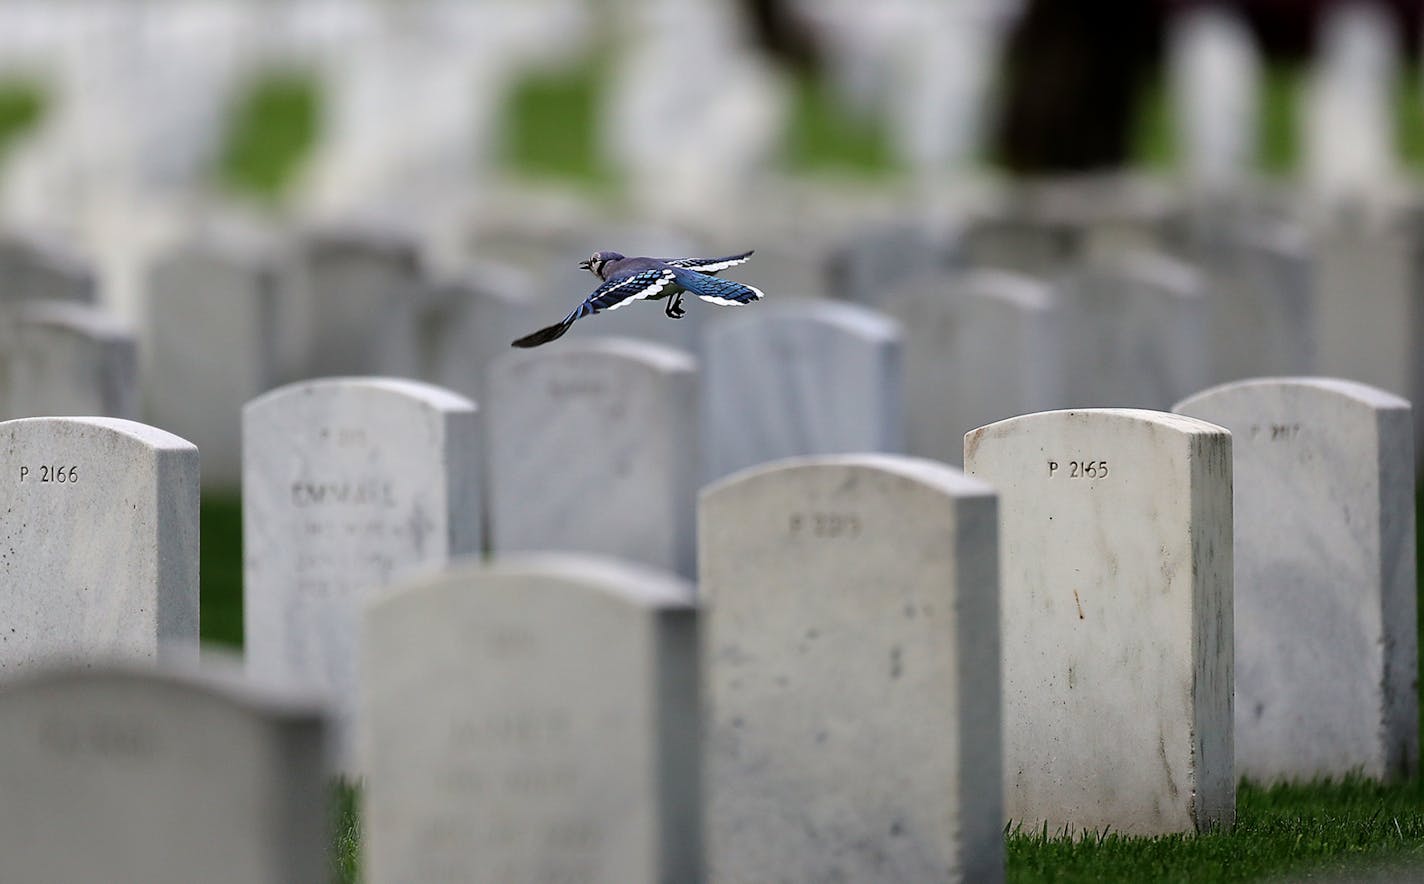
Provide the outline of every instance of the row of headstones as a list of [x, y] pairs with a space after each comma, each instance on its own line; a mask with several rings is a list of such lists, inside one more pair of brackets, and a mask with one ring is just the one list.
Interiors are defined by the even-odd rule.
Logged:
[[[1305, 379], [1256, 381], [1210, 390], [1180, 405], [1187, 417], [1123, 409], [1028, 414], [974, 431], [965, 438], [967, 476], [936, 462], [870, 455], [792, 460], [741, 473], [702, 494], [698, 595], [674, 577], [583, 559], [512, 559], [436, 573], [364, 600], [362, 590], [401, 570], [388, 531], [433, 567], [450, 563], [457, 511], [406, 471], [448, 459], [437, 448], [404, 452], [403, 467], [373, 443], [414, 422], [391, 402], [364, 405], [364, 419], [328, 403], [304, 434], [327, 442], [314, 452], [297, 435], [283, 456], [328, 470], [332, 482], [289, 483], [248, 511], [249, 606], [269, 609], [249, 626], [249, 671], [263, 675], [273, 627], [285, 637], [286, 677], [310, 683], [358, 647], [370, 879], [493, 879], [691, 880], [701, 859], [699, 814], [706, 814], [708, 869], [716, 880], [993, 878], [1001, 874], [1001, 820], [1154, 834], [1231, 824], [1237, 774], [1270, 780], [1347, 773], [1398, 778], [1418, 767], [1409, 406], [1359, 384]], [[196, 451], [167, 434], [124, 422], [42, 418], [0, 425], [14, 494], [1, 566], [11, 586], [44, 586], [15, 618], [5, 662], [10, 673], [62, 648], [67, 654], [145, 650], [196, 634]], [[51, 682], [58, 690], [0, 695], [0, 719], [16, 744], [0, 767], [9, 795], [51, 789], [34, 804], [57, 816], [89, 792], [155, 776], [180, 796], [192, 791], [175, 773], [209, 752], [166, 732], [196, 712], [159, 712], [122, 678], [96, 674]], [[311, 730], [266, 745], [264, 776], [240, 764], [254, 749], [233, 750], [224, 768], [273, 800], [312, 808], [309, 790], [273, 797], [274, 771], [320, 769]], [[316, 641], [276, 621], [319, 611], [333, 619]], [[331, 455], [346, 446], [375, 469], [342, 475]], [[6, 857], [32, 857], [53, 840], [17, 836]], [[85, 824], [119, 839], [98, 802]], [[414, 432], [437, 446], [453, 441], [428, 421]], [[367, 570], [361, 586], [341, 585], [332, 569]], [[57, 524], [90, 528], [83, 547]], [[271, 734], [269, 720], [230, 732]]]

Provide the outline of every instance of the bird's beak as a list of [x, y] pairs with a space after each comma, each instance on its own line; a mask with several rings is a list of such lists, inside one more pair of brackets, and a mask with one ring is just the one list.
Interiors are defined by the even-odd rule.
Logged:
[[579, 263], [579, 269], [584, 270], [591, 270], [592, 264], [592, 259], [585, 259]]

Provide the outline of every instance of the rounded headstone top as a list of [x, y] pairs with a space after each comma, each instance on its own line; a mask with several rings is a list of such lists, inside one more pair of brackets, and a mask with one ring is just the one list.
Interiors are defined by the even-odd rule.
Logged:
[[1293, 377], [1264, 377], [1227, 382], [1201, 391], [1179, 402], [1173, 407], [1175, 411], [1188, 411], [1219, 396], [1284, 388], [1309, 389], [1337, 396], [1376, 409], [1408, 409], [1412, 406], [1409, 401], [1391, 392], [1355, 381], [1329, 377], [1297, 376]]
[[734, 473], [703, 488], [701, 497], [710, 497], [744, 483], [757, 481], [771, 474], [829, 467], [866, 470], [895, 475], [955, 497], [995, 495], [995, 491], [990, 485], [940, 461], [924, 458], [878, 453], [799, 456], [767, 462]]
[[324, 394], [367, 391], [397, 396], [416, 401], [430, 408], [445, 412], [458, 412], [479, 410], [473, 401], [446, 388], [423, 382], [398, 378], [378, 377], [334, 377], [300, 381], [288, 384], [270, 391], [248, 402], [243, 411], [256, 410], [296, 397]]
[[758, 305], [752, 310], [733, 311], [725, 318], [714, 323], [708, 331], [709, 336], [734, 333], [743, 333], [748, 329], [775, 323], [820, 322], [834, 327], [843, 333], [884, 343], [899, 342], [903, 337], [902, 327], [896, 320], [877, 310], [855, 304], [822, 300], [803, 300], [798, 302]]
[[100, 308], [79, 302], [45, 300], [29, 302], [21, 306], [17, 319], [18, 324], [54, 328], [97, 340], [126, 340], [132, 337], [130, 329], [114, 315]]
[[510, 366], [547, 360], [557, 355], [572, 357], [583, 356], [614, 357], [645, 364], [655, 370], [667, 373], [696, 371], [696, 358], [686, 351], [666, 345], [632, 338], [612, 337], [600, 337], [570, 343], [554, 348], [533, 349], [509, 352], [498, 358], [493, 364]]
[[98, 416], [61, 417], [37, 416], [0, 422], [0, 429], [23, 431], [45, 427], [54, 430], [72, 429], [77, 430], [93, 428], [136, 441], [149, 449], [179, 451], [196, 450], [196, 446], [187, 440], [165, 430], [150, 425], [124, 419]]
[[1227, 429], [1203, 420], [1172, 413], [1143, 409], [1119, 408], [1088, 408], [1047, 411], [1017, 416], [976, 428], [965, 435], [965, 455], [967, 460], [979, 443], [986, 437], [1011, 435], [1041, 424], [1069, 424], [1080, 422], [1116, 423], [1149, 426], [1185, 435], [1205, 435], [1230, 434]]

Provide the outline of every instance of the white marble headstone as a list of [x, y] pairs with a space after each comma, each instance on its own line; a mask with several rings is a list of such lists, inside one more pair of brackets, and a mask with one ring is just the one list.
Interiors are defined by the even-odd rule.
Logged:
[[938, 462], [885, 455], [851, 455], [792, 459], [737, 474], [702, 491], [699, 513], [699, 590], [705, 602], [703, 671], [707, 705], [708, 866], [713, 881], [1002, 881], [1004, 872], [1001, 788], [997, 508], [992, 488]]
[[42, 299], [92, 303], [95, 299], [95, 284], [93, 271], [65, 245], [47, 235], [10, 231], [0, 235], [0, 304]]
[[171, 668], [152, 670], [104, 665], [82, 669], [64, 669], [31, 676], [0, 691], [0, 832], [6, 879], [18, 882], [140, 881], [149, 884], [295, 882], [323, 880], [327, 874], [328, 787], [321, 712], [313, 702], [290, 692], [243, 683], [229, 673]]
[[703, 374], [711, 380], [701, 387], [703, 474], [707, 480], [718, 479], [745, 467], [791, 456], [857, 452], [901, 453], [904, 449], [904, 403], [901, 331], [897, 323], [878, 312], [848, 304], [808, 301], [760, 307], [729, 316], [708, 328], [702, 352]]
[[591, 342], [564, 342], [538, 350], [515, 351], [495, 361], [490, 370], [487, 434], [491, 548], [497, 552], [554, 550], [594, 552], [638, 561], [685, 575], [692, 574], [695, 491], [700, 467], [696, 361], [685, 352], [641, 341], [604, 339]]
[[119, 655], [153, 658], [162, 650], [197, 647], [199, 621], [198, 552], [199, 453], [193, 444], [156, 428], [116, 418], [42, 418], [0, 422], [0, 481], [6, 487], [0, 517], [0, 596], [5, 600], [0, 608], [0, 674], [9, 676], [53, 657]]
[[479, 402], [484, 401], [491, 362], [508, 352], [512, 341], [554, 321], [557, 310], [534, 293], [532, 277], [517, 268], [480, 261], [469, 264], [459, 271], [431, 283], [431, 305], [423, 316], [421, 332], [426, 366], [423, 373], [435, 382]]
[[147, 301], [147, 323], [143, 362], [145, 418], [196, 442], [203, 454], [203, 482], [208, 487], [236, 488], [241, 482], [241, 413], [243, 404], [279, 383], [277, 339], [279, 278], [275, 257], [218, 238], [182, 246], [161, 259], [149, 274]]
[[1318, 378], [1273, 378], [1239, 382], [1209, 389], [1178, 404], [1175, 411], [1226, 427], [1233, 432], [1235, 499], [1235, 740], [1238, 775], [1261, 781], [1310, 780], [1359, 772], [1378, 778], [1404, 778], [1418, 769], [1418, 732], [1414, 470], [1409, 402], [1383, 391], [1352, 382]]
[[1254, 166], [1259, 124], [1261, 58], [1248, 25], [1239, 13], [1221, 5], [1203, 5], [1185, 9], [1170, 20], [1168, 44], [1171, 85], [1178, 113], [1177, 126], [1186, 171], [1195, 184], [1223, 190], [1239, 183]]
[[40, 416], [89, 415], [134, 419], [140, 415], [136, 340], [131, 330], [107, 313], [91, 305], [61, 302], [30, 302], [15, 309], [9, 343], [0, 354], [5, 366], [0, 369], [0, 416], [11, 418]]
[[479, 427], [474, 403], [449, 391], [416, 382], [376, 378], [350, 378], [294, 383], [249, 402], [243, 413], [244, 616], [246, 660], [253, 675], [312, 684], [324, 690], [333, 704], [337, 761], [350, 771], [354, 753], [351, 732], [356, 689], [356, 643], [360, 606], [374, 591], [413, 570], [439, 566], [458, 556], [479, 553], [482, 541], [478, 480], [480, 466]]
[[1232, 471], [1230, 434], [1218, 426], [1175, 415], [1123, 408], [1030, 414], [975, 429], [965, 437], [965, 471], [999, 491], [1003, 570], [1002, 593], [1005, 800], [1008, 820], [1030, 830], [1105, 830], [1134, 836], [1197, 831], [1234, 822], [1236, 781], [1232, 760]]
[[363, 806], [364, 872], [370, 882], [599, 882], [629, 884], [702, 880], [697, 626], [693, 587], [680, 579], [622, 562], [585, 556], [534, 556], [501, 560], [489, 566], [466, 564], [404, 584], [366, 609], [362, 644], [362, 738], [366, 772]]

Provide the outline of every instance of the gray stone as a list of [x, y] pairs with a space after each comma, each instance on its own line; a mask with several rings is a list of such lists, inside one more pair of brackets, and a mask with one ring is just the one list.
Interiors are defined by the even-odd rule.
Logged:
[[362, 740], [367, 773], [363, 798], [364, 871], [369, 882], [602, 882], [623, 884], [702, 881], [697, 621], [691, 585], [661, 573], [601, 558], [545, 556], [501, 560], [490, 566], [467, 565], [413, 581], [372, 604], [365, 614], [362, 644]]
[[95, 300], [95, 283], [93, 271], [71, 250], [55, 238], [33, 233], [8, 231], [0, 235], [0, 304], [39, 300], [58, 300], [91, 303]]
[[176, 248], [157, 263], [150, 274], [147, 297], [147, 327], [143, 363], [144, 410], [147, 420], [194, 441], [201, 451], [204, 486], [236, 489], [241, 481], [241, 409], [246, 402], [278, 384], [278, 268], [272, 255], [220, 237]]
[[41, 416], [99, 416], [135, 419], [140, 411], [135, 337], [127, 328], [105, 312], [89, 305], [60, 302], [29, 302], [14, 310], [14, 325], [3, 358], [5, 365], [0, 371], [4, 389], [0, 391], [0, 415], [11, 418]]
[[885, 309], [898, 319], [906, 335], [905, 359], [908, 451], [913, 454], [955, 464], [961, 463], [963, 433], [992, 420], [1060, 406], [1064, 398], [1062, 323], [1053, 288], [1033, 278], [1003, 271], [979, 271], [956, 276], [923, 278], [886, 296]]
[[1105, 830], [1134, 836], [1196, 831], [1234, 823], [1236, 782], [1232, 760], [1232, 560], [1231, 436], [1219, 426], [1175, 415], [1122, 408], [1029, 414], [976, 429], [965, 437], [965, 470], [999, 490], [1003, 563], [1002, 594], [1005, 797], [1009, 820], [1029, 830]]
[[710, 381], [701, 388], [704, 478], [713, 480], [749, 466], [790, 456], [860, 452], [902, 453], [904, 446], [903, 370], [901, 359], [902, 333], [897, 323], [876, 311], [847, 304], [806, 301], [762, 306], [734, 314], [708, 328], [703, 349], [703, 372]]
[[195, 647], [198, 637], [198, 533], [199, 453], [190, 443], [159, 429], [123, 420], [97, 418], [37, 418], [0, 422], [0, 476], [7, 491], [0, 499], [0, 596], [4, 597], [0, 673], [8, 676], [54, 657], [125, 655], [152, 658], [163, 648]]
[[685, 575], [692, 575], [695, 486], [699, 470], [696, 362], [684, 352], [641, 341], [608, 339], [536, 350], [512, 352], [491, 365], [488, 427], [491, 547], [497, 552], [557, 550], [594, 552], [638, 561]]
[[328, 810], [320, 712], [312, 703], [288, 692], [245, 685], [226, 673], [100, 666], [33, 675], [0, 691], [0, 818], [0, 850], [5, 857], [5, 879], [20, 882], [139, 881], [149, 884], [251, 884], [255, 882], [302, 884], [325, 879]]
[[738, 474], [703, 491], [699, 515], [700, 591], [704, 600], [704, 683], [707, 696], [708, 863], [711, 881], [1002, 881], [997, 505], [992, 489], [943, 464], [882, 454], [796, 458]]
[[295, 680], [321, 687], [333, 704], [337, 761], [349, 770], [354, 761], [351, 732], [356, 686], [356, 640], [360, 606], [372, 592], [412, 570], [439, 566], [458, 556], [480, 552], [482, 539], [478, 481], [480, 461], [479, 430], [474, 403], [451, 392], [416, 382], [374, 378], [308, 381], [279, 388], [249, 403], [243, 411], [244, 586], [246, 651], [249, 670], [262, 678]]
[[431, 305], [422, 318], [422, 336], [426, 358], [425, 375], [439, 384], [479, 402], [485, 401], [489, 368], [494, 359], [509, 352], [511, 341], [552, 323], [557, 310], [534, 293], [530, 276], [517, 268], [484, 262], [466, 266], [462, 271], [432, 283]]
[[1175, 410], [1232, 430], [1235, 491], [1235, 747], [1238, 774], [1262, 781], [1341, 777], [1355, 770], [1376, 778], [1410, 777], [1418, 766], [1417, 652], [1412, 430], [1409, 403], [1389, 393], [1357, 383], [1320, 378], [1280, 378], [1240, 382], [1209, 389], [1177, 405]]

